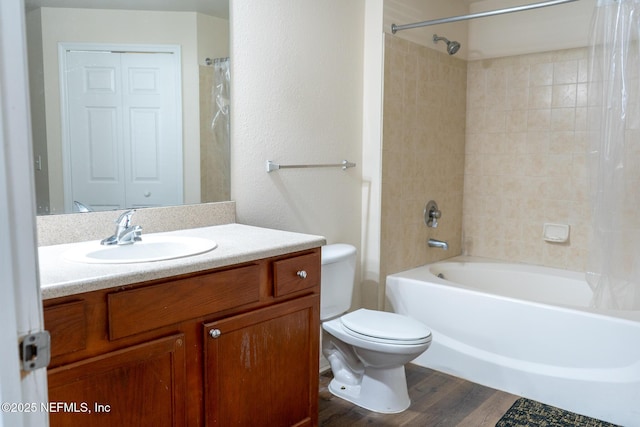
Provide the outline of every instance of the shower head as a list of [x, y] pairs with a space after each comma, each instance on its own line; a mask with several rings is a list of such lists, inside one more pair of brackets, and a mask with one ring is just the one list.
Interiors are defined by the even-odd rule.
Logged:
[[434, 33], [433, 38], [434, 43], [436, 43], [441, 40], [445, 41], [447, 45], [447, 51], [449, 55], [454, 55], [459, 50], [461, 46], [459, 42], [455, 41], [450, 41], [444, 37], [440, 37], [435, 34]]

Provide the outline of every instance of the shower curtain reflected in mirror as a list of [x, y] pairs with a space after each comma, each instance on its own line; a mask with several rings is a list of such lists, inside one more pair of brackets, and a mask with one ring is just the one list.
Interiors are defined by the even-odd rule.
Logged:
[[216, 58], [211, 66], [201, 67], [201, 94], [203, 98], [201, 112], [204, 116], [200, 122], [204, 125], [201, 129], [201, 202], [213, 202], [230, 200], [230, 76], [229, 58]]
[[592, 306], [621, 310], [640, 310], [640, 106], [639, 75], [640, 47], [638, 42], [640, 30], [640, 0], [599, 0], [593, 15], [590, 52], [589, 105], [590, 144], [588, 153], [593, 231], [587, 270], [587, 279], [594, 292]]

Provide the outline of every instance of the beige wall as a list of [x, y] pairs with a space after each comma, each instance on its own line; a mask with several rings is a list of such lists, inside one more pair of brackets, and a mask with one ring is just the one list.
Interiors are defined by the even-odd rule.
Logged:
[[[469, 62], [468, 69], [467, 134], [464, 197], [464, 249], [466, 254], [552, 266], [584, 271], [589, 232], [589, 210], [587, 202], [586, 156], [587, 49], [582, 48]], [[570, 242], [561, 244], [545, 242], [542, 238], [544, 222], [567, 224], [571, 226]]]
[[[381, 260], [382, 276], [453, 256], [461, 254], [462, 206], [465, 141], [465, 125], [467, 66], [465, 61], [386, 33], [385, 40], [385, 64], [384, 87], [382, 205]], [[438, 228], [429, 228], [424, 224], [423, 213], [425, 205], [431, 198], [437, 202], [442, 213]], [[427, 247], [428, 237], [448, 241], [450, 247], [448, 251]]]
[[[231, 17], [232, 95], [231, 125], [232, 141], [232, 197], [237, 203], [238, 222], [279, 229], [324, 235], [329, 243], [346, 242], [361, 248], [363, 102], [364, 0], [352, 1], [332, 0], [320, 2], [313, 0], [254, 2], [232, 0], [230, 4]], [[343, 171], [339, 168], [313, 169], [288, 169], [267, 173], [265, 166], [267, 159], [283, 164], [339, 163], [344, 159], [356, 162], [358, 167]], [[358, 305], [360, 293], [358, 288], [354, 302]]]
[[197, 44], [198, 42], [197, 52], [198, 64], [202, 65], [206, 65], [206, 58], [212, 58], [229, 57], [229, 21], [222, 18], [196, 13], [197, 31]]

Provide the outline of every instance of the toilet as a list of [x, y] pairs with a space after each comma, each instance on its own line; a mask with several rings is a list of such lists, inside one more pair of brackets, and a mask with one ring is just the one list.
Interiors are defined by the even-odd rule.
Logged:
[[425, 325], [413, 319], [399, 314], [365, 309], [361, 309], [345, 314], [351, 305], [356, 263], [356, 248], [346, 244], [334, 244], [322, 246], [321, 295], [322, 352], [330, 364], [334, 376], [328, 388], [332, 394], [366, 409], [382, 413], [397, 413], [406, 410], [410, 406], [404, 366], [425, 351], [431, 343], [431, 332]]

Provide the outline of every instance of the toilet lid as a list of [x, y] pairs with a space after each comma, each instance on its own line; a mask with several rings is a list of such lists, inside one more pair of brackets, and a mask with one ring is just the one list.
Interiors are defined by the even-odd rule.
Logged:
[[411, 341], [422, 340], [431, 336], [431, 331], [422, 323], [403, 315], [388, 312], [360, 309], [342, 316], [341, 320], [344, 327], [358, 334], [381, 339], [396, 341]]

